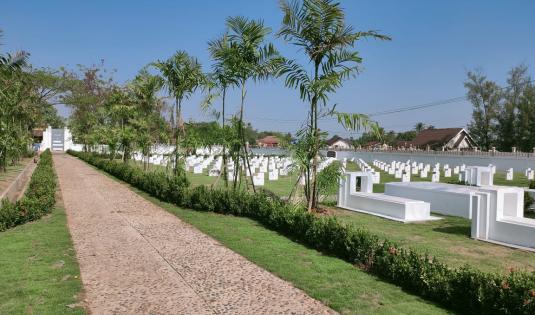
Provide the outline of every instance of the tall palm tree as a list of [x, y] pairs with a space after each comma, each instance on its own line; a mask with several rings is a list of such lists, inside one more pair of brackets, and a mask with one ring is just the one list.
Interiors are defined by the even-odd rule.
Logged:
[[[210, 72], [208, 81], [210, 82], [209, 92], [206, 98], [203, 102], [202, 107], [205, 109], [213, 104], [214, 99], [220, 97], [222, 101], [221, 117], [222, 121], [222, 129], [225, 133], [226, 119], [225, 121], [226, 107], [226, 97], [228, 88], [237, 85], [238, 81], [236, 77], [234, 64], [236, 53], [236, 45], [231, 45], [231, 44], [226, 33], [225, 35], [218, 39], [208, 42], [208, 49], [211, 57], [214, 62], [212, 66], [212, 74]], [[227, 158], [227, 147], [225, 139], [223, 139], [223, 177], [225, 182], [225, 186], [228, 187]]]
[[136, 141], [145, 159], [143, 165], [145, 170], [148, 168], [151, 149], [154, 143], [166, 138], [161, 129], [165, 130], [161, 113], [163, 108], [163, 101], [157, 94], [161, 89], [164, 81], [161, 77], [149, 74], [147, 70], [143, 68], [130, 84], [130, 92], [136, 105], [137, 116], [134, 122], [137, 136]]
[[174, 107], [174, 112], [175, 122], [173, 126], [173, 134], [175, 142], [174, 157], [174, 171], [176, 176], [178, 173], [179, 153], [180, 137], [185, 134], [184, 123], [182, 116], [182, 102], [190, 97], [198, 88], [202, 86], [205, 80], [201, 65], [196, 58], [190, 56], [184, 51], [178, 51], [166, 61], [158, 61], [151, 64], [159, 70], [164, 79], [164, 84], [168, 91], [169, 95], [173, 97], [175, 101]]
[[[286, 75], [286, 85], [299, 90], [301, 99], [309, 103], [308, 131], [304, 133], [313, 140], [309, 150], [308, 161], [312, 161], [311, 165], [305, 170], [307, 174], [305, 187], [309, 211], [317, 207], [318, 200], [317, 173], [321, 137], [318, 125], [318, 119], [321, 114], [318, 104], [326, 107], [329, 95], [342, 85], [344, 81], [354, 76], [358, 73], [362, 59], [354, 48], [356, 42], [363, 38], [368, 37], [386, 40], [391, 39], [374, 31], [362, 32], [357, 32], [350, 26], [346, 25], [344, 12], [338, 3], [331, 0], [295, 0], [291, 2], [283, 0], [280, 5], [284, 15], [281, 28], [278, 35], [301, 49], [309, 59], [312, 69], [308, 70], [294, 61], [287, 61], [283, 67], [282, 73]], [[336, 115], [340, 123], [348, 129], [357, 129], [364, 126], [375, 126], [366, 115], [351, 113], [338, 113], [332, 108], [328, 113]]]
[[238, 16], [227, 18], [226, 25], [228, 29], [228, 38], [230, 46], [234, 53], [232, 60], [234, 77], [238, 84], [241, 90], [240, 107], [238, 123], [239, 129], [239, 134], [241, 138], [245, 165], [249, 170], [253, 191], [255, 191], [255, 187], [252, 179], [253, 175], [250, 168], [247, 145], [244, 133], [243, 120], [245, 100], [247, 91], [246, 84], [250, 79], [257, 80], [262, 80], [275, 75], [283, 59], [275, 48], [272, 43], [266, 43], [266, 36], [271, 32], [270, 28], [264, 26], [263, 21], [250, 20], [244, 17]]

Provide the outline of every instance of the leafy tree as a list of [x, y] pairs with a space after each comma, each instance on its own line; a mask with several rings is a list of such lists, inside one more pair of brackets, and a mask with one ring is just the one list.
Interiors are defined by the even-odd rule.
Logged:
[[497, 145], [499, 150], [504, 151], [510, 151], [513, 146], [521, 145], [521, 143], [517, 143], [517, 134], [519, 131], [517, 125], [517, 115], [521, 100], [530, 78], [527, 74], [527, 67], [523, 64], [512, 69], [509, 73], [509, 77], [507, 81], [507, 87], [503, 92], [503, 105], [502, 105], [498, 116], [497, 135]]
[[479, 71], [473, 72], [467, 72], [467, 80], [464, 84], [467, 90], [467, 97], [473, 106], [472, 120], [468, 127], [472, 136], [483, 150], [488, 150], [495, 145], [497, 138], [496, 130], [498, 122], [497, 117], [499, 110], [501, 101], [503, 96], [502, 91], [496, 83], [488, 80], [486, 76]]
[[415, 124], [414, 129], [417, 132], [415, 133], [419, 133], [428, 127], [427, 126], [426, 124], [422, 122], [419, 122]]
[[415, 139], [417, 134], [418, 133], [414, 130], [410, 130], [410, 131], [401, 132], [397, 134], [396, 139], [402, 141], [410, 141]]
[[65, 70], [62, 76], [65, 81], [66, 89], [65, 94], [61, 97], [61, 101], [72, 109], [70, 119], [68, 125], [76, 141], [82, 144], [85, 151], [91, 151], [98, 143], [99, 139], [97, 130], [100, 126], [100, 122], [103, 112], [102, 108], [109, 100], [110, 95], [116, 88], [114, 83], [112, 77], [108, 75], [102, 64], [88, 67], [80, 66], [77, 72], [74, 72]]
[[[27, 68], [27, 62], [29, 54], [25, 52], [18, 52], [12, 55], [10, 54], [0, 54], [0, 170], [5, 172], [9, 158], [13, 163], [24, 155], [32, 141], [31, 134], [31, 130], [39, 118], [36, 102], [35, 88], [32, 84]], [[0, 29], [0, 38], [3, 32]]]
[[527, 84], [520, 98], [518, 107], [517, 128], [517, 145], [523, 152], [531, 152], [535, 146], [535, 86], [532, 84]]
[[[359, 40], [366, 37], [386, 40], [390, 38], [374, 31], [362, 32], [355, 31], [351, 26], [346, 25], [344, 11], [340, 7], [339, 3], [329, 0], [305, 0], [301, 1], [282, 1], [280, 5], [284, 15], [281, 28], [278, 35], [298, 47], [306, 54], [312, 69], [308, 69], [294, 61], [287, 61], [281, 72], [287, 76], [285, 82], [287, 86], [298, 90], [302, 100], [310, 104], [307, 128], [299, 133], [302, 142], [308, 144], [306, 156], [303, 160], [303, 170], [306, 179], [305, 190], [309, 211], [317, 207], [319, 198], [317, 180], [317, 173], [320, 148], [323, 140], [318, 124], [319, 118], [322, 114], [321, 109], [326, 107], [329, 95], [341, 87], [344, 81], [356, 75], [362, 60], [357, 51], [353, 50], [355, 43]], [[363, 126], [373, 126], [367, 115], [359, 114], [336, 113], [332, 107], [327, 113], [336, 114], [339, 122], [346, 128], [355, 130]], [[311, 137], [307, 141], [303, 137]]]
[[131, 83], [129, 87], [129, 92], [136, 107], [135, 112], [136, 114], [132, 122], [135, 130], [136, 137], [135, 141], [137, 146], [145, 158], [144, 163], [144, 169], [148, 169], [149, 160], [152, 149], [155, 144], [167, 142], [168, 138], [167, 127], [162, 114], [164, 107], [164, 103], [158, 94], [163, 84], [163, 80], [158, 76], [151, 75], [143, 68]]

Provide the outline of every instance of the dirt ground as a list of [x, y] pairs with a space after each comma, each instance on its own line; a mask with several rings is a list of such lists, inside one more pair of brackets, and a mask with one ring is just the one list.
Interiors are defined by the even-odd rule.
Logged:
[[67, 155], [55, 154], [54, 160], [67, 213], [69, 226], [79, 261], [85, 292], [85, 305], [92, 314], [325, 314], [334, 312], [295, 287], [250, 262], [171, 214], [142, 198], [123, 185], [103, 175], [78, 159]]

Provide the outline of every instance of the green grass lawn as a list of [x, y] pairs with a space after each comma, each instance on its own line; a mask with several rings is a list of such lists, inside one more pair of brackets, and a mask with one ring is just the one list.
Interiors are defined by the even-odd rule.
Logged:
[[370, 215], [342, 209], [334, 209], [335, 213], [340, 220], [367, 229], [376, 234], [403, 245], [415, 249], [421, 253], [428, 253], [451, 266], [461, 266], [468, 263], [471, 267], [485, 271], [505, 273], [509, 268], [524, 269], [531, 271], [535, 271], [535, 253], [506, 247], [476, 240], [470, 238], [470, 220], [459, 217], [449, 216], [441, 216], [442, 220], [415, 223], [403, 223]]
[[[259, 187], [270, 191], [274, 193], [279, 196], [284, 197], [289, 195], [296, 182], [298, 178], [298, 174], [291, 174], [287, 176], [279, 176], [279, 179], [275, 181], [268, 180], [268, 175], [266, 172], [264, 184], [266, 185]], [[190, 182], [193, 187], [204, 185], [211, 186], [217, 182], [217, 187], [224, 187], [224, 181], [223, 177], [220, 178], [216, 177], [212, 177], [208, 176], [208, 170], [206, 169], [203, 174], [195, 174], [192, 172], [187, 172], [187, 176]], [[166, 167], [159, 165], [150, 165], [150, 170], [166, 171]], [[130, 162], [141, 167], [141, 162]], [[229, 185], [232, 185], [232, 182], [229, 182]]]
[[66, 217], [64, 209], [57, 207], [50, 214], [37, 221], [31, 222], [0, 233], [0, 314], [85, 314], [84, 309], [76, 305], [81, 300], [80, 293], [82, 288], [79, 269], [69, 232], [66, 223]]

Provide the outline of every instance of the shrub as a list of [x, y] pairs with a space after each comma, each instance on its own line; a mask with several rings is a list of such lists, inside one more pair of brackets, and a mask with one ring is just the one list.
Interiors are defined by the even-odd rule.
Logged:
[[461, 268], [451, 268], [433, 258], [399, 246], [388, 240], [383, 240], [366, 230], [340, 223], [335, 217], [317, 217], [304, 209], [287, 204], [276, 197], [261, 191], [256, 194], [246, 192], [220, 189], [212, 189], [202, 186], [191, 189], [187, 187], [187, 181], [181, 180], [174, 186], [169, 178], [165, 179], [159, 175], [152, 173], [145, 174], [138, 168], [115, 162], [106, 161], [86, 153], [69, 152], [74, 155], [157, 197], [183, 207], [201, 211], [209, 211], [247, 217], [256, 220], [265, 226], [324, 253], [341, 258], [388, 281], [428, 299], [460, 312], [476, 314], [535, 314], [535, 273], [514, 272], [504, 275], [496, 273], [485, 273], [466, 266]]
[[31, 221], [39, 219], [44, 215], [50, 213], [55, 204], [55, 194], [57, 182], [53, 168], [52, 153], [48, 150], [41, 154], [39, 162], [31, 177], [29, 184], [24, 196], [18, 201], [13, 203], [3, 199], [0, 206], [0, 231], [4, 231], [15, 226]]
[[525, 212], [529, 211], [530, 207], [534, 202], [535, 201], [531, 195], [531, 194], [526, 191], [524, 193], [524, 212]]

